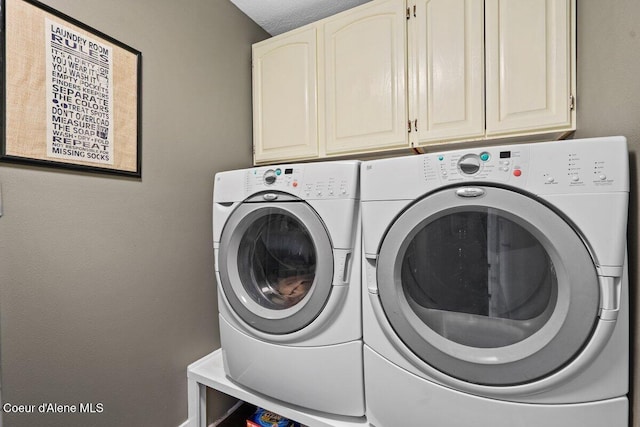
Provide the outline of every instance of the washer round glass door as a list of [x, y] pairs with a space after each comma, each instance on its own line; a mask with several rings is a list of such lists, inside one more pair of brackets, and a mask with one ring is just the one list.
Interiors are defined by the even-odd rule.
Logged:
[[531, 382], [555, 372], [573, 359], [589, 339], [598, 317], [600, 289], [594, 263], [583, 241], [568, 223], [549, 207], [525, 195], [501, 188], [481, 187], [450, 188], [431, 194], [410, 207], [390, 227], [380, 248], [377, 267], [379, 296], [384, 311], [393, 329], [410, 350], [429, 365], [459, 380], [481, 385], [513, 385]]
[[303, 202], [259, 203], [242, 203], [233, 213], [222, 231], [219, 256], [220, 281], [226, 297], [235, 313], [253, 328], [266, 333], [277, 334], [289, 333], [302, 329], [317, 317], [325, 305], [331, 290], [333, 274], [333, 256], [329, 236], [321, 220], [312, 208]]

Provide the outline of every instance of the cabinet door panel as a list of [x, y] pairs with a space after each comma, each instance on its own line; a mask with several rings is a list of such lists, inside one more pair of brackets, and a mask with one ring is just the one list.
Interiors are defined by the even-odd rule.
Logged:
[[487, 117], [487, 135], [526, 130], [562, 129], [571, 127], [570, 95], [571, 91], [571, 17], [569, 0], [487, 0], [486, 5]]
[[278, 160], [298, 159], [314, 157], [318, 155], [317, 113], [316, 28], [310, 28], [256, 44], [253, 48], [253, 69], [254, 159], [256, 163]]
[[482, 0], [418, 0], [416, 4], [416, 16], [409, 21], [414, 42], [412, 46], [413, 86], [412, 90], [413, 98], [411, 118], [419, 120], [413, 125], [420, 143], [441, 140], [480, 137], [484, 136], [484, 20]]
[[406, 37], [403, 1], [392, 0], [384, 2], [374, 2], [327, 21], [324, 26], [325, 133], [327, 154], [331, 154], [407, 145], [406, 120], [406, 78], [405, 53]]

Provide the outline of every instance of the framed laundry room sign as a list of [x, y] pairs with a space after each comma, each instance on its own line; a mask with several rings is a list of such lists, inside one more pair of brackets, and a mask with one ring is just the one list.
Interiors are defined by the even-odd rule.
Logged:
[[2, 51], [3, 72], [0, 157], [0, 161], [65, 168], [76, 170], [141, 177], [141, 53], [134, 49], [48, 6], [34, 0], [0, 0], [2, 24], [0, 31]]

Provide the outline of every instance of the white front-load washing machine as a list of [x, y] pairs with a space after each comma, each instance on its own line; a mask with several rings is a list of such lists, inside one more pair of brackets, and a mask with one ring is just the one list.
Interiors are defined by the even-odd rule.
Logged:
[[367, 418], [374, 427], [429, 425], [444, 427], [628, 427], [629, 319], [626, 256], [626, 230], [629, 186], [627, 145], [623, 136], [469, 149], [362, 163], [361, 196], [364, 247], [363, 316], [365, 383]]
[[218, 173], [214, 183], [213, 228], [216, 278], [218, 282], [220, 335], [225, 371], [232, 380], [257, 392], [290, 404], [330, 414], [357, 417], [364, 416], [364, 398], [361, 311], [361, 248], [359, 194], [359, 161], [335, 161], [330, 162], [268, 166]]

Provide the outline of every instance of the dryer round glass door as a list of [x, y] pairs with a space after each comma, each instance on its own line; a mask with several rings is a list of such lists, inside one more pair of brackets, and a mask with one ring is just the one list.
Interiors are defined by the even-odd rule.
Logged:
[[443, 190], [425, 197], [405, 211], [390, 228], [381, 246], [378, 261], [378, 290], [382, 307], [392, 327], [408, 348], [426, 363], [455, 378], [476, 384], [493, 385], [511, 385], [527, 383], [548, 375], [564, 366], [578, 354], [590, 337], [598, 317], [600, 290], [594, 263], [582, 239], [565, 220], [549, 207], [529, 197], [506, 189], [491, 187], [464, 187]]
[[239, 206], [230, 217], [222, 232], [219, 256], [220, 281], [226, 297], [235, 313], [251, 327], [264, 332], [276, 334], [290, 333], [303, 328], [316, 318], [324, 306], [331, 290], [333, 273], [333, 259], [330, 241], [327, 232], [315, 211], [303, 202], [286, 202], [282, 203], [245, 203]]

